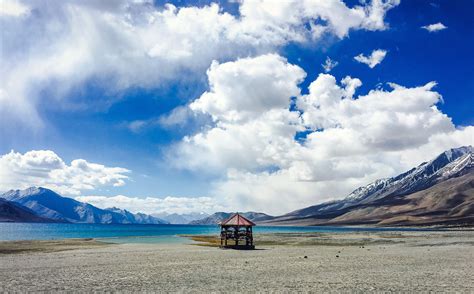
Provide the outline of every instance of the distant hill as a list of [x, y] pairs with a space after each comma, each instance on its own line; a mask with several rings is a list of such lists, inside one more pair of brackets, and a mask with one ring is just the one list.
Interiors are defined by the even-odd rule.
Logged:
[[[220, 212], [216, 212], [208, 217], [190, 222], [189, 224], [196, 225], [215, 225], [228, 218], [233, 214], [235, 213]], [[247, 212], [243, 213], [239, 213], [242, 215], [252, 221], [257, 223], [259, 222], [271, 220], [274, 217], [264, 213], [254, 212]]]
[[141, 213], [132, 213], [128, 210], [122, 209], [115, 207], [111, 207], [113, 208], [108, 208], [104, 210], [109, 211], [120, 214], [130, 223], [143, 224], [169, 224], [169, 222], [165, 220], [149, 215]]
[[[0, 197], [24, 206], [33, 211], [39, 216], [61, 222], [86, 223], [117, 224], [134, 224], [149, 223], [150, 219], [142, 215], [131, 217], [126, 213], [101, 209], [89, 204], [77, 201], [73, 199], [61, 196], [53, 191], [42, 187], [33, 187], [23, 190], [12, 190], [0, 195]], [[155, 223], [162, 223], [157, 218]]]
[[29, 209], [16, 203], [8, 201], [4, 199], [0, 198], [0, 222], [52, 222], [52, 220], [45, 218], [40, 217], [33, 212]]
[[188, 224], [193, 221], [205, 218], [209, 216], [209, 214], [201, 212], [199, 213], [180, 214], [174, 213], [169, 214], [167, 213], [162, 213], [152, 214], [152, 216], [154, 216], [169, 222], [171, 224]]
[[366, 186], [358, 188], [345, 198], [341, 200], [324, 203], [294, 211], [267, 221], [268, 224], [281, 225], [351, 225], [364, 224], [387, 225], [421, 225], [444, 224], [473, 225], [474, 221], [473, 209], [474, 205], [474, 150], [472, 146], [467, 146], [445, 151], [434, 159], [395, 177], [378, 180]]

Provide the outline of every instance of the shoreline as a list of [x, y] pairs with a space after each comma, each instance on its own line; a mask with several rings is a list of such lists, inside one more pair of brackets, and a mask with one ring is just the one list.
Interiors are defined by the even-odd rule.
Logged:
[[[264, 223], [256, 222], [257, 226], [264, 227], [330, 227], [353, 228], [362, 228], [385, 229], [449, 229], [474, 230], [474, 225], [450, 225], [446, 224], [426, 225], [415, 225], [385, 226], [366, 224], [327, 224], [307, 225], [303, 223], [301, 224], [291, 224], [283, 223], [279, 224], [271, 223]], [[34, 222], [6, 221], [0, 220], [0, 224], [55, 224], [78, 225], [99, 225], [128, 226], [132, 225], [143, 226], [209, 226], [218, 226], [218, 224], [136, 224], [114, 223], [93, 223], [71, 222], [61, 222], [57, 221], [51, 222]]]
[[[217, 226], [211, 225], [189, 225], [177, 224], [155, 225], [145, 224], [141, 225], [119, 224], [97, 224], [75, 223], [56, 223], [63, 225], [77, 226], [79, 227], [66, 231], [66, 236], [62, 235], [61, 230], [52, 234], [34, 234], [30, 236], [28, 231], [23, 232], [7, 225], [4, 237], [0, 236], [0, 242], [21, 241], [41, 241], [71, 239], [93, 239], [107, 242], [107, 240], [144, 239], [160, 239], [182, 237], [206, 235], [211, 233], [219, 234]], [[337, 226], [267, 226], [257, 225], [255, 230], [256, 234], [292, 233], [294, 232], [303, 234], [310, 233], [320, 233], [345, 234], [361, 232], [379, 233], [380, 232], [441, 232], [474, 232], [474, 227], [412, 227], [377, 227], [365, 225]], [[187, 229], [166, 234], [160, 227], [174, 227], [179, 228], [190, 228], [197, 227], [201, 227], [203, 232], [186, 232]], [[138, 228], [143, 226], [149, 228], [151, 234], [147, 235], [133, 235], [134, 227]], [[49, 225], [52, 223], [22, 223], [0, 222], [0, 230], [2, 224], [8, 224]], [[104, 230], [108, 231], [108, 226], [114, 227], [112, 236], [109, 231], [105, 236], [100, 232]], [[99, 227], [97, 231], [86, 229], [90, 225]], [[126, 241], [117, 243], [128, 243]], [[130, 225], [133, 228], [127, 229]], [[122, 234], [126, 232], [131, 234]], [[157, 229], [153, 230], [154, 226]]]
[[[191, 234], [152, 235], [145, 235], [141, 236], [133, 235], [129, 235], [105, 237], [70, 237], [62, 238], [34, 239], [0, 240], [0, 249], [7, 244], [27, 245], [36, 243], [46, 245], [52, 245], [61, 243], [75, 245], [100, 243], [107, 244], [127, 244], [127, 242], [109, 242], [107, 241], [133, 239], [159, 239], [165, 240], [169, 238], [181, 238], [199, 242], [207, 242], [214, 238], [219, 239], [218, 234], [210, 235], [206, 233], [201, 233]], [[347, 226], [341, 228], [349, 230], [337, 230], [330, 232], [325, 231], [323, 232], [314, 231], [298, 232], [257, 232], [257, 241], [259, 236], [284, 235], [297, 235], [301, 237], [316, 235], [337, 235], [360, 234], [370, 234], [374, 235], [381, 234], [412, 233], [461, 232], [474, 232], [474, 228], [405, 228], [383, 228], [383, 229], [371, 227]], [[167, 244], [168, 242], [151, 242], [149, 244]], [[349, 228], [355, 228], [359, 230], [350, 231]], [[176, 242], [170, 242], [168, 244], [176, 244]], [[139, 244], [142, 242], [129, 242]]]
[[[456, 238], [464, 237], [465, 233], [473, 237], [464, 242], [474, 247], [474, 230], [438, 230], [418, 231], [370, 231], [326, 232], [283, 232], [261, 233], [256, 234], [254, 240], [257, 246], [361, 246], [402, 243], [401, 240], [410, 240], [412, 245], [419, 245], [417, 244], [431, 239]], [[49, 253], [72, 250], [87, 249], [91, 249], [110, 246], [131, 245], [146, 245], [155, 246], [180, 245], [186, 246], [193, 245], [211, 247], [219, 247], [220, 240], [218, 235], [200, 234], [179, 234], [170, 236], [130, 236], [110, 237], [88, 238], [67, 238], [44, 240], [16, 240], [0, 241], [0, 255], [24, 253]], [[137, 239], [152, 240], [157, 239], [161, 241], [157, 242], [112, 242], [117, 239], [124, 240], [128, 239], [133, 240]], [[183, 242], [167, 242], [162, 240], [169, 240], [170, 237], [182, 238]]]

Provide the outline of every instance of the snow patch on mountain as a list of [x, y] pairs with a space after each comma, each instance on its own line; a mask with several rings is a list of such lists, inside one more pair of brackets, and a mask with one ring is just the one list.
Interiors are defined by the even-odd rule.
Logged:
[[391, 192], [397, 195], [401, 195], [415, 192], [428, 187], [441, 180], [454, 176], [458, 173], [468, 168], [472, 168], [474, 147], [470, 146], [464, 146], [462, 147], [448, 150], [442, 153], [432, 160], [421, 164], [417, 167], [395, 177], [377, 180], [367, 186], [361, 187], [355, 190], [343, 200], [353, 202], [355, 201], [360, 202], [368, 200], [372, 201], [386, 196], [385, 192]]

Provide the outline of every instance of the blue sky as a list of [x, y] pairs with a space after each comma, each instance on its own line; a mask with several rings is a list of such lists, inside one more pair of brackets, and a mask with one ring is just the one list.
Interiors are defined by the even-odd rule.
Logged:
[[[294, 199], [293, 208], [343, 196], [359, 185], [383, 176], [389, 176], [429, 158], [446, 147], [473, 142], [472, 131], [453, 135], [456, 139], [437, 142], [433, 137], [458, 131], [473, 124], [474, 70], [474, 25], [472, 15], [473, 1], [403, 1], [387, 10], [381, 26], [375, 28], [353, 27], [343, 36], [328, 32], [313, 40], [295, 41], [288, 37], [276, 44], [242, 44], [241, 48], [223, 45], [215, 50], [191, 43], [194, 66], [168, 60], [149, 67], [141, 62], [120, 57], [126, 69], [140, 73], [140, 67], [146, 68], [145, 77], [137, 81], [123, 73], [115, 74], [113, 66], [106, 64], [111, 70], [104, 73], [75, 53], [63, 58], [74, 61], [71, 70], [59, 73], [46, 71], [40, 80], [36, 76], [25, 78], [26, 98], [8, 96], [8, 103], [1, 104], [0, 154], [8, 154], [11, 150], [23, 154], [33, 150], [51, 150], [68, 165], [77, 158], [108, 167], [119, 167], [129, 170], [123, 184], [104, 181], [74, 190], [75, 196], [107, 196], [123, 195], [142, 199], [146, 197], [208, 197], [224, 208], [261, 209], [281, 193], [285, 193], [285, 199]], [[411, 144], [404, 138], [400, 148], [366, 149], [363, 153], [371, 156], [372, 167], [382, 165], [380, 158], [390, 157], [379, 170], [353, 176], [344, 172], [334, 172], [334, 178], [326, 183], [316, 175], [307, 180], [298, 179], [294, 183], [311, 182], [316, 186], [289, 186], [273, 191], [262, 189], [252, 190], [255, 185], [245, 182], [249, 187], [228, 199], [229, 191], [247, 176], [264, 177], [263, 184], [275, 172], [295, 169], [287, 160], [271, 162], [265, 158], [255, 157], [260, 166], [227, 165], [216, 168], [200, 163], [204, 170], [183, 165], [190, 158], [174, 151], [179, 150], [184, 137], [206, 132], [220, 123], [222, 129], [230, 129], [229, 122], [210, 110], [185, 116], [178, 124], [166, 125], [159, 122], [177, 108], [186, 109], [209, 88], [208, 72], [212, 59], [222, 64], [245, 58], [253, 58], [270, 53], [276, 54], [302, 69], [307, 75], [298, 85], [302, 95], [310, 95], [308, 88], [324, 71], [321, 65], [328, 57], [338, 63], [329, 73], [339, 83], [347, 75], [363, 82], [353, 97], [368, 95], [371, 90], [391, 91], [388, 82], [414, 89], [435, 80], [437, 84], [432, 90], [442, 95], [442, 100], [433, 104], [454, 124], [448, 127], [446, 121], [428, 132], [425, 140]], [[10, 1], [23, 7], [26, 12], [13, 14], [7, 11], [1, 17], [1, 24], [7, 33], [2, 42], [2, 64], [15, 68], [13, 60], [42, 60], [58, 54], [58, 48], [64, 48], [63, 33], [74, 39], [76, 31], [72, 22], [70, 32], [50, 31], [46, 15], [86, 23], [85, 30], [102, 30], [100, 23], [86, 22], [87, 16], [76, 20], [76, 15], [100, 13], [122, 17], [125, 12], [115, 7], [82, 7], [78, 4], [74, 15], [63, 6], [43, 8], [27, 2]], [[153, 5], [144, 3], [145, 8], [128, 6], [126, 13], [138, 11], [132, 24], [139, 27], [145, 12], [163, 11], [165, 2], [157, 0]], [[360, 54], [369, 55], [376, 49], [386, 50], [386, 57], [373, 69], [353, 58]], [[230, 13], [237, 19], [241, 18], [240, 4], [220, 2], [219, 14]], [[174, 1], [177, 11], [183, 8], [204, 9], [211, 1]], [[11, 179], [0, 187], [4, 190], [32, 184], [43, 184], [40, 180]], [[28, 31], [35, 25], [44, 29], [40, 35], [25, 36], [30, 40], [19, 40], [13, 35], [16, 30]], [[22, 74], [9, 69], [3, 71], [2, 87], [8, 93], [9, 75]], [[420, 27], [441, 22], [447, 29], [431, 32]], [[86, 39], [86, 56], [95, 54], [95, 39]], [[31, 98], [35, 96], [28, 111], [16, 106]], [[62, 187], [63, 178], [45, 182], [52, 187]], [[241, 154], [254, 151], [253, 145], [231, 151]], [[172, 35], [166, 34], [158, 41], [164, 44], [172, 43]], [[271, 208], [268, 212], [281, 213], [287, 208], [280, 205]], [[346, 1], [347, 9], [360, 5], [359, 1]], [[17, 53], [6, 43], [10, 41], [21, 46]], [[57, 47], [42, 44], [49, 39], [62, 45]], [[326, 25], [329, 21], [323, 17], [312, 21]], [[115, 38], [112, 44], [120, 46], [120, 38], [110, 33]], [[269, 193], [256, 201], [252, 196], [256, 194]], [[318, 129], [305, 124], [309, 134]], [[228, 174], [236, 171], [239, 176], [237, 181]], [[127, 84], [121, 85], [121, 75], [126, 76]], [[202, 156], [204, 162], [208, 156], [221, 156], [209, 153]], [[96, 204], [111, 203], [101, 198]], [[96, 51], [107, 54], [108, 47]], [[232, 126], [241, 125], [243, 121], [234, 121]], [[306, 192], [315, 187], [316, 195]], [[396, 125], [386, 136], [398, 130]], [[19, 174], [26, 172], [18, 164]], [[330, 190], [335, 186], [340, 186], [345, 188]], [[144, 208], [129, 206], [137, 211]], [[309, 27], [309, 23], [303, 23], [302, 28]], [[251, 4], [249, 9], [254, 9], [257, 4]], [[325, 161], [314, 166], [325, 166]], [[106, 30], [101, 36], [110, 35]]]

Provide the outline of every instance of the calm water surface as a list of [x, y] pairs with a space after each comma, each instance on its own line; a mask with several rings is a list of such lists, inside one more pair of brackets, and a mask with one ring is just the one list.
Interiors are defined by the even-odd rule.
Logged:
[[[45, 240], [71, 238], [92, 238], [105, 239], [110, 242], [125, 243], [178, 243], [187, 242], [188, 239], [179, 237], [179, 235], [206, 234], [219, 234], [219, 227], [214, 225], [114, 225], [92, 224], [36, 223], [0, 223], [0, 241], [25, 240]], [[348, 227], [312, 226], [299, 227], [257, 226], [253, 229], [255, 233], [296, 232], [327, 232], [336, 233], [368, 231], [430, 231], [428, 229], [386, 228]]]

